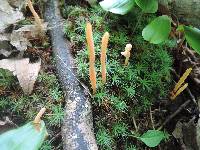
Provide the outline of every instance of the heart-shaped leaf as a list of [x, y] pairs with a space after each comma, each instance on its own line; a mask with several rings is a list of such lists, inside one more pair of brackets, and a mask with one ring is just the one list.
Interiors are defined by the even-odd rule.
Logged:
[[157, 12], [158, 8], [158, 0], [135, 0], [136, 4], [144, 11], [142, 12], [149, 13], [153, 13]]
[[196, 28], [187, 26], [184, 26], [184, 30], [186, 39], [190, 46], [199, 54], [200, 54], [200, 30]]
[[167, 139], [169, 135], [168, 134], [158, 130], [149, 130], [140, 137], [138, 138], [145, 143], [148, 147], [154, 147], [158, 145], [163, 139]]
[[129, 12], [133, 7], [135, 3], [135, 1], [133, 0], [103, 0], [103, 1], [99, 3], [104, 10], [109, 11], [116, 14], [119, 14], [123, 15]]
[[167, 17], [169, 16], [164, 15], [162, 16], [160, 16], [156, 18], [149, 24], [143, 29], [142, 34], [143, 38], [151, 43], [156, 44], [158, 44], [165, 41], [168, 37], [171, 30], [171, 18]]

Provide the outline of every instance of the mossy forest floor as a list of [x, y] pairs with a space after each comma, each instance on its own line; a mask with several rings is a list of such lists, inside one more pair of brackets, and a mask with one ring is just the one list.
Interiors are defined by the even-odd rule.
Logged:
[[[98, 145], [101, 149], [121, 149], [125, 150], [142, 149], [146, 149], [146, 147], [141, 143], [136, 140], [133, 136], [141, 134], [150, 129], [157, 129], [164, 118], [159, 112], [159, 108], [162, 102], [169, 101], [168, 95], [172, 87], [172, 77], [170, 74], [170, 69], [172, 68], [173, 60], [170, 50], [177, 45], [173, 39], [169, 40], [162, 44], [156, 46], [144, 41], [141, 34], [142, 30], [145, 26], [147, 24], [157, 16], [155, 15], [146, 15], [138, 10], [136, 10], [128, 15], [122, 16], [112, 14], [104, 11], [99, 7], [92, 8], [88, 7], [71, 5], [64, 8], [62, 12], [66, 20], [64, 31], [69, 41], [70, 39], [72, 46], [72, 52], [74, 55], [76, 62], [78, 75], [83, 83], [90, 87], [89, 79], [88, 52], [86, 43], [85, 30], [86, 22], [91, 22], [93, 29], [93, 34], [95, 47], [96, 59], [97, 83], [97, 92], [92, 98], [95, 134]], [[100, 69], [100, 52], [101, 38], [105, 32], [109, 32], [110, 34], [109, 44], [107, 52], [107, 81], [105, 85], [102, 85]], [[125, 47], [130, 42], [133, 46], [131, 53], [130, 62], [128, 66], [124, 66], [124, 61], [125, 59], [121, 54]], [[155, 108], [160, 116], [155, 116], [151, 118], [152, 113]], [[163, 147], [165, 147], [165, 142], [162, 142]]]
[[[54, 57], [53, 57], [50, 43], [48, 37], [45, 37], [45, 40], [35, 39], [31, 41], [32, 46], [27, 49], [24, 54], [24, 57], [30, 58], [30, 62], [35, 62], [41, 57], [42, 65], [39, 75], [35, 84], [34, 89], [31, 95], [25, 95], [22, 90], [17, 80], [17, 78], [12, 75], [12, 73], [6, 70], [0, 69], [0, 121], [5, 121], [7, 117], [10, 121], [4, 126], [0, 126], [0, 134], [12, 128], [19, 127], [34, 119], [36, 115], [42, 107], [46, 107], [47, 110], [43, 118], [46, 125], [49, 136], [47, 138], [40, 149], [41, 150], [51, 150], [55, 149], [58, 150], [62, 149], [61, 125], [63, 121], [64, 115], [64, 108], [65, 104], [64, 97], [57, 75], [55, 66]], [[26, 15], [26, 19], [18, 23], [17, 26], [20, 26], [34, 23], [34, 19], [28, 9], [24, 10], [24, 12]], [[34, 3], [35, 8], [39, 14], [41, 14], [39, 7], [40, 2], [38, 1]]]
[[[141, 142], [137, 140], [134, 136], [140, 135], [151, 129], [158, 129], [166, 119], [170, 112], [174, 112], [183, 102], [187, 97], [187, 95], [181, 95], [177, 101], [173, 105], [169, 98], [169, 95], [174, 86], [174, 78], [171, 73], [172, 68], [175, 66], [173, 54], [173, 49], [177, 47], [175, 39], [171, 39], [159, 45], [154, 45], [144, 41], [141, 34], [144, 27], [152, 20], [156, 17], [156, 15], [144, 14], [139, 10], [136, 9], [127, 15], [123, 16], [115, 15], [104, 11], [99, 7], [92, 8], [83, 2], [79, 6], [77, 2], [69, 1], [67, 5], [62, 3], [61, 8], [62, 15], [65, 19], [65, 26], [63, 30], [67, 38], [71, 43], [71, 49], [75, 59], [79, 79], [92, 91], [89, 80], [88, 52], [86, 43], [85, 30], [86, 22], [91, 22], [93, 29], [94, 44], [95, 44], [97, 80], [97, 90], [96, 94], [91, 96], [91, 101], [93, 108], [93, 117], [96, 140], [100, 150], [139, 150], [150, 149]], [[20, 126], [34, 119], [35, 116], [41, 107], [45, 106], [47, 111], [44, 118], [49, 134], [48, 138], [44, 143], [40, 150], [62, 150], [61, 128], [64, 115], [64, 95], [62, 91], [57, 77], [52, 53], [50, 44], [48, 40], [42, 42], [39, 40], [32, 40], [33, 47], [29, 47], [24, 56], [31, 58], [31, 61], [36, 60], [39, 56], [42, 60], [42, 67], [33, 91], [32, 95], [24, 95], [20, 87], [16, 78], [9, 72], [4, 70], [0, 70], [0, 120], [5, 120], [6, 116], [12, 121], [13, 126]], [[101, 38], [106, 31], [110, 33], [109, 45], [107, 51], [107, 81], [105, 85], [102, 85], [100, 69], [100, 52]], [[156, 149], [172, 149], [179, 150], [180, 146], [172, 135], [162, 143]], [[161, 130], [171, 134], [177, 122], [183, 113], [186, 117], [183, 119], [188, 120], [191, 116], [187, 116], [188, 112], [184, 111], [176, 117]], [[133, 46], [131, 53], [129, 66], [124, 66], [125, 59], [121, 54], [125, 47], [130, 42]], [[19, 24], [28, 24], [32, 22], [32, 18], [28, 17], [25, 21]], [[1, 129], [0, 132], [2, 132], [7, 129]], [[37, 9], [39, 4], [35, 3]]]

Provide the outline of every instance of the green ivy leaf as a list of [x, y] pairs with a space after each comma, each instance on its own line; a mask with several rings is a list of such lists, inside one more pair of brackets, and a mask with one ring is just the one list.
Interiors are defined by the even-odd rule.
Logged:
[[168, 134], [158, 130], [149, 130], [140, 137], [138, 138], [145, 143], [148, 147], [154, 147], [158, 145], [159, 145], [159, 144], [163, 139], [167, 139], [169, 136]]
[[196, 28], [187, 26], [184, 26], [184, 30], [186, 38], [187, 41], [192, 48], [199, 54], [200, 54], [200, 30]]
[[123, 15], [127, 13], [133, 8], [135, 4], [135, 0], [103, 0], [103, 1], [99, 3], [104, 10], [109, 11], [116, 14], [120, 14]]
[[40, 127], [40, 131], [37, 131], [33, 122], [30, 122], [23, 126], [17, 129], [12, 130], [0, 135], [0, 144], [1, 150], [38, 150], [42, 144], [47, 134], [47, 129], [46, 131], [45, 123], [42, 121], [41, 120]]
[[171, 30], [171, 18], [167, 17], [169, 16], [164, 15], [162, 16], [160, 16], [156, 18], [149, 24], [143, 29], [142, 34], [143, 38], [147, 41], [149, 41], [149, 42], [154, 44], [158, 44], [165, 41], [167, 39], [168, 39], [169, 34]]
[[158, 8], [158, 0], [135, 0], [136, 4], [142, 9], [144, 13], [153, 13], [157, 12]]

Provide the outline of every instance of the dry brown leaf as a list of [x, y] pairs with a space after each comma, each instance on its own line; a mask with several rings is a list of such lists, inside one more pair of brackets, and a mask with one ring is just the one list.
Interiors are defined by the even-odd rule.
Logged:
[[[39, 37], [41, 33], [40, 30], [39, 31], [36, 25], [25, 25], [23, 26], [17, 30], [14, 31], [17, 32], [23, 33], [24, 37], [28, 39], [38, 38]], [[44, 31], [42, 32], [46, 32], [47, 31], [47, 27], [48, 23], [46, 22], [42, 22], [42, 28]]]
[[9, 25], [17, 23], [19, 21], [24, 19], [23, 13], [20, 11], [11, 7], [8, 2], [7, 0], [0, 0], [0, 19], [1, 17], [0, 26], [0, 32], [4, 32], [4, 29], [8, 27]]
[[41, 60], [40, 60], [36, 63], [29, 63], [29, 58], [25, 58], [21, 59], [6, 59], [0, 60], [0, 68], [6, 69], [11, 71], [12, 73], [13, 71], [13, 75], [17, 76], [19, 82], [24, 92], [24, 93], [29, 94], [32, 92], [34, 85], [35, 82], [37, 78], [41, 65]]

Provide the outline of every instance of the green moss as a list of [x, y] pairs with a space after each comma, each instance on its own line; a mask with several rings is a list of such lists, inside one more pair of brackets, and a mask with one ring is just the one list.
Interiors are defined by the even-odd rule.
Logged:
[[13, 84], [14, 85], [16, 83], [16, 79], [13, 75], [12, 72], [9, 71], [4, 69], [0, 69], [0, 87], [5, 88], [11, 88]]
[[[170, 70], [172, 66], [172, 59], [167, 50], [172, 44], [169, 47], [167, 44], [157, 45], [152, 45], [144, 41], [141, 35], [142, 30], [146, 24], [155, 18], [155, 15], [147, 15], [143, 14], [139, 11], [125, 16], [119, 16], [105, 12], [98, 7], [96, 8], [86, 9], [79, 7], [70, 7], [70, 11], [65, 13], [68, 14], [65, 27], [65, 33], [71, 42], [72, 43], [79, 76], [82, 81], [90, 88], [88, 66], [88, 54], [85, 36], [85, 25], [88, 20], [93, 24], [93, 34], [95, 47], [97, 79], [98, 82], [97, 87], [97, 93], [93, 96], [93, 100], [95, 127], [97, 131], [96, 134], [97, 141], [101, 149], [114, 149], [119, 142], [121, 147], [128, 149], [135, 149], [135, 146], [129, 146], [126, 148], [125, 143], [128, 142], [130, 130], [127, 127], [133, 127], [132, 116], [137, 116], [149, 109], [152, 103], [160, 98], [164, 98], [167, 96], [170, 86], [171, 81]], [[109, 46], [107, 52], [107, 83], [103, 86], [101, 82], [100, 63], [100, 50], [101, 38], [107, 30], [110, 34]], [[133, 47], [131, 52], [130, 63], [128, 66], [124, 66], [124, 62], [125, 58], [120, 54], [128, 43], [132, 43]], [[119, 137], [124, 137], [122, 142]], [[136, 20], [140, 20], [138, 24]]]

